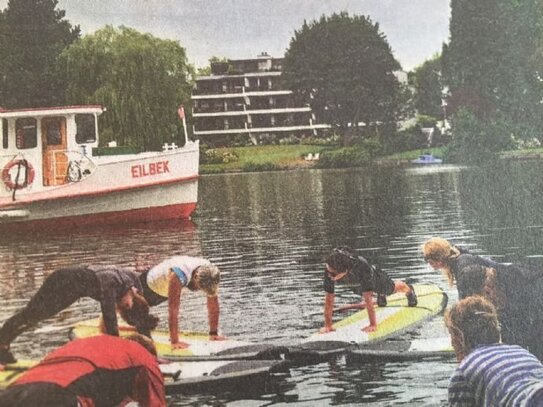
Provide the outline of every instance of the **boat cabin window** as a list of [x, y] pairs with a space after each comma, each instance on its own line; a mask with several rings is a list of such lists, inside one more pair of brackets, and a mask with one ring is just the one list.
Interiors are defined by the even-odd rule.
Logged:
[[8, 147], [8, 123], [7, 119], [2, 119], [2, 147], [3, 149], [7, 149]]
[[35, 148], [37, 145], [37, 123], [36, 119], [32, 118], [22, 118], [16, 120], [16, 147], [19, 149], [26, 149]]
[[61, 145], [63, 141], [62, 139], [61, 126], [62, 121], [58, 118], [54, 118], [58, 120], [50, 120], [44, 121], [45, 130], [46, 138], [47, 138], [46, 143], [49, 146], [56, 146]]
[[75, 117], [76, 125], [77, 129], [76, 134], [76, 142], [79, 144], [88, 143], [92, 143], [96, 141], [96, 129], [95, 116], [92, 114], [76, 114]]

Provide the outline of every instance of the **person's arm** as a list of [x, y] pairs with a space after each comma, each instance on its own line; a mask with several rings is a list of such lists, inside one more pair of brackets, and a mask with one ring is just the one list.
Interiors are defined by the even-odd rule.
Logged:
[[217, 295], [213, 297], [207, 297], [207, 306], [209, 325], [209, 335], [211, 340], [223, 340], [227, 339], [227, 338], [218, 334], [218, 330], [220, 310], [219, 299]]
[[452, 376], [449, 382], [448, 391], [448, 406], [453, 407], [468, 407], [478, 405], [475, 395], [470, 386], [468, 381], [458, 369]]
[[365, 332], [372, 332], [376, 331], [377, 327], [377, 320], [374, 306], [373, 301], [373, 291], [366, 291], [362, 293], [364, 300], [366, 304], [366, 311], [367, 309], [370, 324], [362, 329]]
[[325, 296], [324, 315], [324, 327], [320, 329], [320, 333], [325, 333], [335, 331], [332, 325], [333, 323], [333, 310], [335, 299], [335, 294], [326, 292]]
[[171, 345], [173, 349], [183, 349], [189, 346], [186, 342], [179, 342], [179, 321], [180, 299], [182, 287], [180, 282], [176, 275], [172, 272], [169, 273], [168, 294], [168, 321], [170, 340]]
[[112, 287], [108, 287], [108, 288], [102, 291], [102, 298], [100, 302], [102, 317], [104, 325], [104, 329], [105, 333], [111, 335], [115, 336], [119, 336], [118, 323], [117, 324], [116, 306], [117, 304], [116, 299], [116, 295], [115, 291]]

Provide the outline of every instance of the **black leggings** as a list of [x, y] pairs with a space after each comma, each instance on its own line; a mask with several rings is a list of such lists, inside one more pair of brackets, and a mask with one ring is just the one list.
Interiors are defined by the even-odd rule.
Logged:
[[47, 277], [43, 284], [23, 309], [8, 319], [0, 329], [0, 345], [8, 345], [19, 335], [25, 330], [43, 320], [51, 317], [63, 310], [67, 308], [76, 301], [81, 298], [88, 295], [90, 289], [95, 290], [98, 284], [96, 276], [93, 272], [84, 268], [67, 268], [57, 270]]

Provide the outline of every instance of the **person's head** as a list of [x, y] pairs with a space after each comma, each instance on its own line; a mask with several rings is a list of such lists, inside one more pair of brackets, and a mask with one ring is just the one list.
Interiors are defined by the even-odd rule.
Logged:
[[152, 336], [150, 333], [158, 324], [159, 318], [149, 313], [150, 308], [147, 302], [143, 296], [136, 294], [133, 298], [133, 304], [131, 308], [119, 308], [119, 312], [123, 320], [132, 326], [134, 326], [139, 333], [148, 337]]
[[506, 297], [504, 293], [500, 288], [498, 283], [496, 270], [492, 268], [488, 268], [480, 265], [471, 265], [463, 268], [461, 276], [458, 280], [458, 289], [466, 296], [480, 295], [491, 301], [494, 306], [499, 310], [506, 306]]
[[126, 291], [117, 301], [117, 305], [118, 309], [128, 309], [132, 308], [134, 301], [135, 296], [141, 296], [138, 292], [137, 288], [136, 287], [132, 287]]
[[204, 291], [208, 297], [213, 297], [217, 296], [220, 279], [220, 271], [218, 267], [214, 264], [210, 263], [198, 267], [195, 271], [192, 277], [191, 281], [195, 281], [194, 282], [195, 289]]
[[478, 295], [484, 296], [485, 286], [487, 278], [487, 269], [481, 265], [473, 264], [463, 268], [458, 278], [457, 284], [459, 292], [463, 293], [465, 297], [471, 296]]
[[139, 344], [145, 348], [151, 354], [156, 357], [157, 355], [157, 351], [153, 341], [149, 338], [145, 336], [135, 333], [126, 337], [127, 340], [133, 341]]
[[356, 256], [352, 249], [346, 246], [334, 248], [331, 254], [325, 260], [327, 272], [331, 275], [332, 279], [337, 280], [341, 279], [352, 270], [357, 260]]
[[451, 342], [457, 358], [459, 362], [474, 349], [478, 345], [492, 344], [500, 342], [500, 332], [496, 309], [492, 303], [486, 299], [480, 296], [471, 296], [460, 301], [448, 310], [445, 314], [445, 324], [451, 336]]
[[437, 270], [441, 269], [442, 270], [450, 285], [452, 286], [454, 282], [454, 275], [449, 265], [450, 264], [450, 260], [456, 257], [460, 254], [459, 250], [452, 245], [445, 239], [437, 237], [433, 237], [425, 242], [422, 247], [422, 252], [425, 260], [432, 268]]

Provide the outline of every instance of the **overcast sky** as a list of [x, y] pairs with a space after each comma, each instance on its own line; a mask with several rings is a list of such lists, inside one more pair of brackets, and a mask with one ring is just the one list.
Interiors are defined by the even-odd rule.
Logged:
[[[396, 58], [406, 70], [410, 70], [441, 50], [441, 44], [448, 39], [449, 0], [147, 0], [59, 0], [59, 8], [66, 10], [66, 18], [74, 25], [80, 25], [83, 34], [91, 33], [107, 24], [118, 26], [123, 25], [164, 38], [178, 40], [187, 51], [189, 61], [199, 67], [207, 65], [210, 56], [226, 57], [233, 59], [251, 58], [264, 51], [275, 57], [283, 57], [295, 30], [300, 28], [304, 20], [310, 21], [335, 12], [346, 11], [352, 14], [364, 14], [379, 23], [381, 31], [386, 35]], [[3, 9], [7, 4], [7, 0], [0, 0]]]

